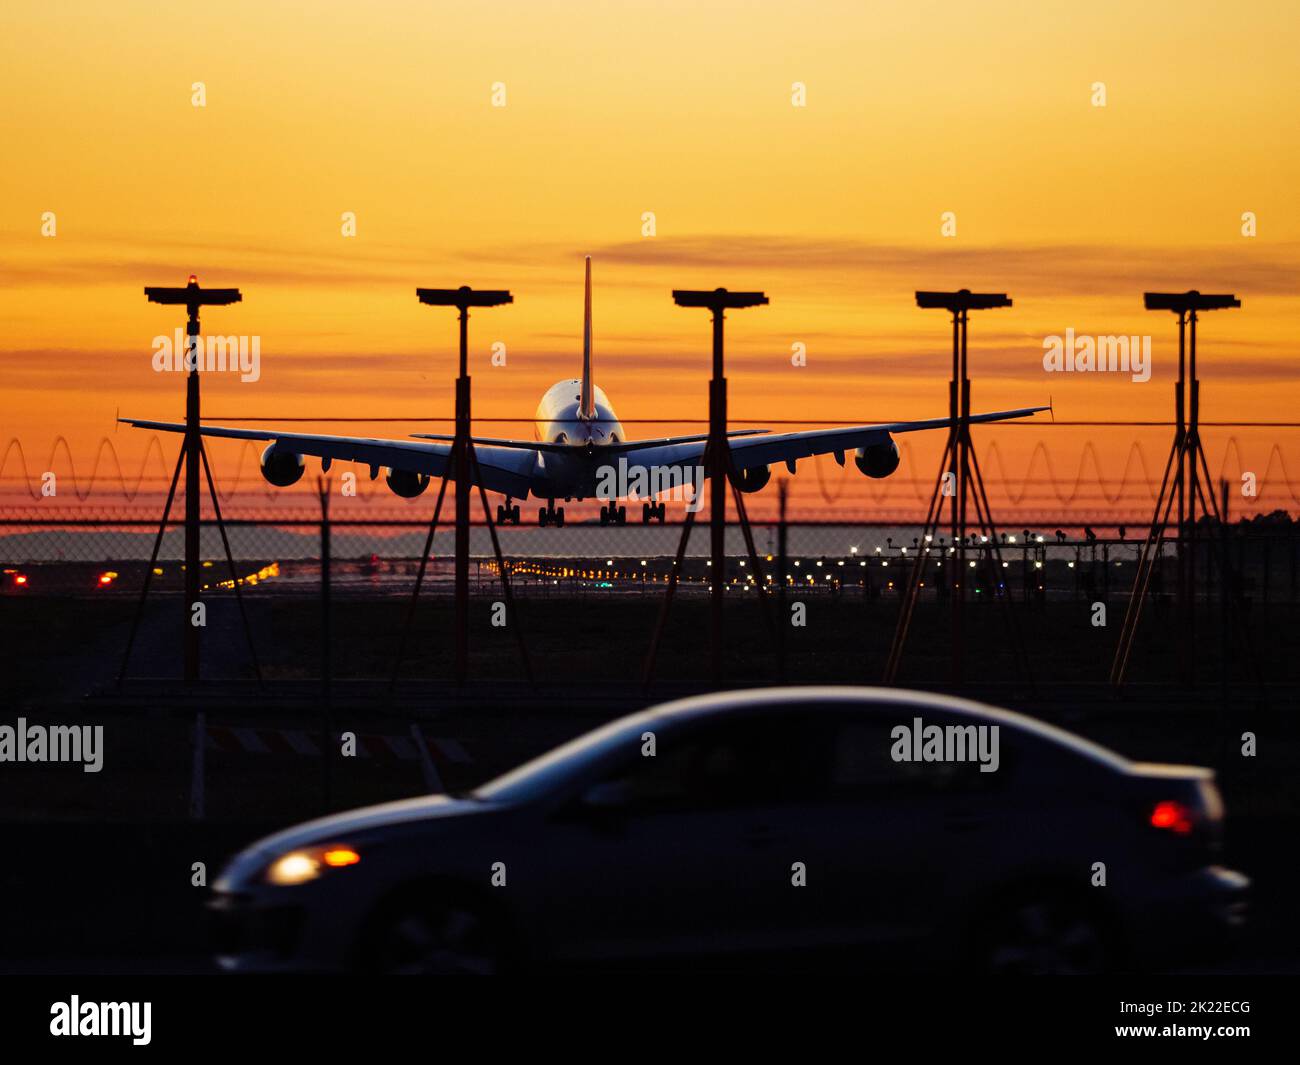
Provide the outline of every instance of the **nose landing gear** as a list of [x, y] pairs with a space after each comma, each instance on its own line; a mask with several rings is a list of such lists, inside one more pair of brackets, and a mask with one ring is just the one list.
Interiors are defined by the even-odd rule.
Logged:
[[521, 520], [521, 511], [518, 504], [512, 504], [511, 498], [507, 497], [506, 504], [497, 506], [497, 516], [496, 520], [498, 525], [519, 525]]
[[556, 508], [552, 498], [545, 508], [539, 508], [538, 515], [538, 522], [540, 528], [552, 525], [563, 528], [565, 511], [563, 507]]
[[662, 502], [648, 502], [643, 504], [642, 513], [642, 523], [647, 524], [656, 519], [660, 524], [664, 523], [666, 515], [666, 504]]
[[603, 526], [612, 524], [621, 526], [626, 524], [626, 507], [611, 503], [600, 508], [600, 524]]

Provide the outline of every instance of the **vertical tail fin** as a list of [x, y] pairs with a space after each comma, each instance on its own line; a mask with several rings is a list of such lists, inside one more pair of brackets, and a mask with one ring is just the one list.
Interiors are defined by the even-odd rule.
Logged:
[[594, 418], [596, 413], [592, 369], [592, 299], [591, 276], [591, 258], [587, 255], [585, 263], [585, 291], [583, 337], [583, 364], [581, 384], [579, 416], [583, 418]]

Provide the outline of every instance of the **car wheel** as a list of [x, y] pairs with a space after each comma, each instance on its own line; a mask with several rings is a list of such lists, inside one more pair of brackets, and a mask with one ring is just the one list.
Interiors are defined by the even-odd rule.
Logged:
[[999, 911], [982, 928], [977, 937], [973, 961], [977, 969], [990, 974], [1013, 975], [1051, 975], [1092, 974], [1109, 970], [1115, 962], [1115, 945], [1106, 922], [1092, 909], [1067, 898], [1029, 897]]
[[409, 900], [390, 907], [374, 921], [361, 946], [362, 968], [369, 972], [385, 974], [441, 974], [494, 975], [505, 969], [507, 955], [506, 944], [495, 923], [479, 908], [470, 903], [453, 899]]

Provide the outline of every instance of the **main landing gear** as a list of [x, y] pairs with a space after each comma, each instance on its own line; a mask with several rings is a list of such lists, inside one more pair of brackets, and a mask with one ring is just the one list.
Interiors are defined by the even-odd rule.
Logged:
[[519, 525], [521, 520], [521, 512], [518, 504], [513, 504], [508, 496], [504, 505], [498, 505], [496, 521], [498, 525]]
[[550, 525], [563, 528], [565, 511], [563, 507], [555, 507], [553, 499], [548, 501], [547, 507], [538, 509], [538, 523], [541, 528]]
[[643, 504], [642, 511], [642, 523], [647, 524], [656, 519], [660, 524], [664, 523], [666, 515], [666, 503], [660, 502], [648, 502]]
[[626, 524], [626, 507], [611, 503], [600, 507], [600, 524], [603, 526], [612, 524], [621, 526]]

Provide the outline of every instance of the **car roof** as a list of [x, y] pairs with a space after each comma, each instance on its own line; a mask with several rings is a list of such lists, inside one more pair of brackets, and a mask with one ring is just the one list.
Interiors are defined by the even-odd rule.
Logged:
[[1026, 715], [968, 699], [936, 693], [876, 686], [798, 686], [738, 690], [688, 697], [655, 706], [641, 714], [620, 720], [630, 725], [634, 718], [681, 719], [761, 706], [769, 708], [814, 701], [824, 706], [842, 703], [845, 709], [862, 709], [877, 705], [883, 709], [905, 707], [978, 717], [985, 723], [1001, 725], [1030, 734], [1045, 741], [1070, 748], [1080, 755], [1103, 763], [1119, 771], [1131, 771], [1132, 763], [1121, 755], [1074, 733]]
[[931, 693], [880, 687], [804, 686], [736, 690], [677, 699], [615, 720], [582, 735], [485, 784], [476, 794], [492, 797], [530, 791], [554, 774], [577, 762], [593, 762], [648, 727], [715, 718], [722, 719], [735, 712], [816, 702], [823, 708], [840, 703], [848, 710], [912, 708], [919, 713], [929, 710], [973, 718], [972, 724], [994, 724], [1015, 730], [1061, 748], [1097, 766], [1121, 773], [1132, 773], [1132, 763], [1116, 753], [1072, 733], [1021, 714], [969, 700]]

